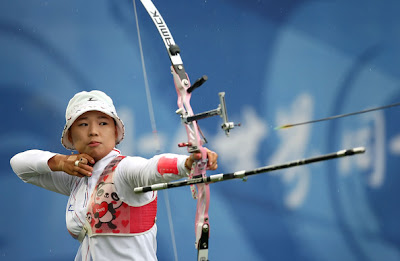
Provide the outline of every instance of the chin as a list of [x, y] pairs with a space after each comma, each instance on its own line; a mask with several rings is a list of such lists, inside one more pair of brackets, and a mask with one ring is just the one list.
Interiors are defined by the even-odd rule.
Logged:
[[98, 161], [100, 160], [106, 156], [108, 155], [108, 153], [112, 150], [107, 151], [103, 150], [101, 151], [92, 151], [89, 153], [88, 154], [96, 160], [94, 161]]

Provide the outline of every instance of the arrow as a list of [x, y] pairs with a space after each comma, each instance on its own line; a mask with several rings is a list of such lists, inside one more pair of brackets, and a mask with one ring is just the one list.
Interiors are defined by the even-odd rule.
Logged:
[[323, 121], [332, 120], [345, 117], [361, 114], [379, 110], [387, 109], [388, 108], [395, 107], [400, 105], [400, 103], [396, 103], [388, 105], [387, 105], [364, 110], [350, 113], [337, 115], [310, 121], [303, 122], [292, 124], [287, 124], [276, 127], [275, 126], [275, 130], [285, 129], [301, 125], [304, 125], [319, 122]]
[[366, 151], [364, 147], [351, 148], [353, 149], [341, 150], [336, 152], [318, 156], [304, 159], [297, 160], [281, 164], [274, 165], [270, 165], [255, 169], [251, 170], [245, 171], [244, 170], [231, 173], [219, 174], [212, 175], [207, 177], [198, 177], [187, 180], [172, 182], [155, 184], [150, 186], [133, 188], [135, 193], [142, 193], [152, 191], [167, 189], [204, 183], [208, 184], [223, 181], [234, 179], [244, 179], [248, 176], [269, 172], [304, 165], [323, 161], [337, 158], [350, 156], [363, 153]]

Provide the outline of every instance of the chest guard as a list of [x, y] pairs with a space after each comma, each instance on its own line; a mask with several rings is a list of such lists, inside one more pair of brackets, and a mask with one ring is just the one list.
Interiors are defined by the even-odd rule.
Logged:
[[150, 230], [155, 224], [157, 209], [157, 197], [155, 192], [151, 201], [145, 205], [137, 207], [131, 206], [121, 201], [116, 192], [113, 180], [115, 170], [118, 165], [125, 156], [119, 156], [114, 159], [106, 166], [97, 183], [90, 199], [86, 216], [87, 221], [84, 229], [89, 236], [114, 235], [126, 236], [143, 234]]

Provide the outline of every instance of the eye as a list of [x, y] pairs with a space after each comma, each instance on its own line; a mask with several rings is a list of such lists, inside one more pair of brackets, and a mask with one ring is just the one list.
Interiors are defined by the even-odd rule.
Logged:
[[78, 124], [78, 126], [88, 126], [88, 124], [86, 123], [82, 123]]
[[108, 123], [106, 122], [101, 122], [100, 125], [103, 126], [108, 125]]

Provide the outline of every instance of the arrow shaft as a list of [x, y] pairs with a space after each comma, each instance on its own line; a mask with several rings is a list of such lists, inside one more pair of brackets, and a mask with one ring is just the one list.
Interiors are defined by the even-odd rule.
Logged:
[[319, 162], [332, 159], [360, 154], [365, 152], [365, 148], [361, 147], [353, 148], [354, 149], [341, 150], [337, 152], [326, 154], [314, 157], [308, 158], [292, 161], [286, 163], [274, 165], [270, 165], [255, 169], [246, 171], [239, 171], [231, 173], [224, 173], [212, 175], [207, 177], [200, 177], [181, 181], [155, 184], [151, 186], [134, 188], [135, 193], [142, 193], [146, 192], [173, 188], [192, 185], [193, 184], [210, 183], [214, 183], [234, 179], [242, 179], [245, 177], [258, 174], [284, 169], [308, 164]]
[[400, 106], [400, 103], [396, 103], [388, 105], [372, 108], [360, 111], [349, 113], [332, 116], [315, 120], [314, 120], [303, 122], [292, 124], [288, 124], [277, 127], [276, 129], [283, 129], [301, 125], [303, 125], [320, 122], [322, 121], [333, 120], [339, 118], [341, 118], [356, 115], [366, 113], [374, 111], [381, 110], [393, 107]]

